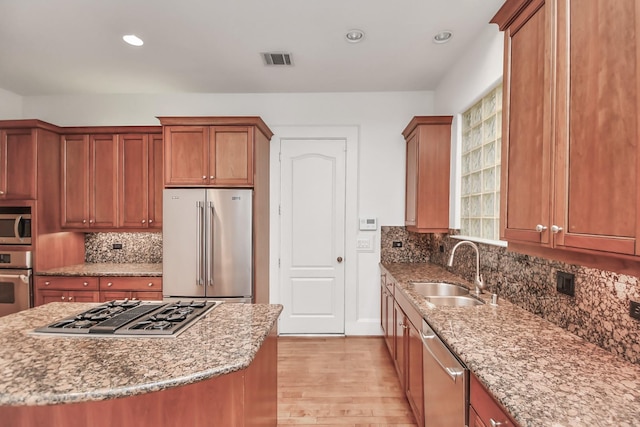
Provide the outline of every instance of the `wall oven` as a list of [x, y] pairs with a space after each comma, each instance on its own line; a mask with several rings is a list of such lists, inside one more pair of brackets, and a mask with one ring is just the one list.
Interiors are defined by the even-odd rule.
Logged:
[[0, 251], [0, 316], [4, 316], [10, 314], [32, 307], [33, 303], [32, 254], [30, 251]]
[[0, 208], [0, 244], [9, 245], [29, 245], [32, 243], [31, 238], [31, 207], [8, 207], [4, 206]]

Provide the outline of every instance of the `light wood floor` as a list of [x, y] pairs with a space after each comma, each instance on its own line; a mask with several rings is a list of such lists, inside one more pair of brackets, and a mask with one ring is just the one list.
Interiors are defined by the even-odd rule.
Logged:
[[382, 337], [338, 337], [334, 338], [280, 337], [278, 343], [278, 426], [300, 425], [369, 427], [382, 426], [393, 427], [416, 427], [413, 415], [401, 389], [389, 354]]

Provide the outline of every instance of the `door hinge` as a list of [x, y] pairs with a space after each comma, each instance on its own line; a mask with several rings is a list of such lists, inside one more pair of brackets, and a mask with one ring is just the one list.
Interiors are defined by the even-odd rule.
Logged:
[[279, 257], [278, 262], [278, 268], [282, 267], [281, 266], [281, 260]]
[[278, 210], [278, 215], [281, 215], [281, 205], [279, 205]]
[[281, 162], [281, 158], [282, 154], [283, 153], [279, 152], [279, 157], [278, 161]]

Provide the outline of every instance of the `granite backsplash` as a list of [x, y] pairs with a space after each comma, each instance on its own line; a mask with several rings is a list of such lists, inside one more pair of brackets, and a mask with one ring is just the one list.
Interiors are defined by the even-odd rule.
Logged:
[[[640, 364], [640, 322], [629, 316], [629, 300], [640, 301], [640, 278], [507, 251], [504, 247], [478, 243], [480, 250], [480, 269], [489, 292], [493, 292], [515, 304], [631, 362]], [[431, 262], [445, 267], [452, 247], [459, 241], [446, 234], [429, 234], [421, 235], [409, 232], [402, 227], [383, 227], [381, 229], [381, 262]], [[451, 271], [471, 281], [475, 278], [475, 252], [466, 246], [457, 250]], [[559, 271], [575, 274], [575, 296], [571, 297], [558, 292], [556, 288], [556, 274]], [[403, 248], [392, 248], [392, 241], [403, 241]], [[417, 250], [415, 255], [405, 254], [401, 249], [408, 251]]]
[[[158, 232], [154, 233], [141, 233], [89, 233], [85, 235], [85, 262], [90, 263], [162, 263], [162, 233]], [[113, 249], [116, 244], [122, 245], [121, 249]]]

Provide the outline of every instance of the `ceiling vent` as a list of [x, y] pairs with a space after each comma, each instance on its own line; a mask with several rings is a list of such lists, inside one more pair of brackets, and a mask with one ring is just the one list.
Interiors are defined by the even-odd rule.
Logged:
[[292, 66], [292, 59], [290, 53], [276, 52], [266, 52], [261, 54], [266, 65], [271, 66]]

